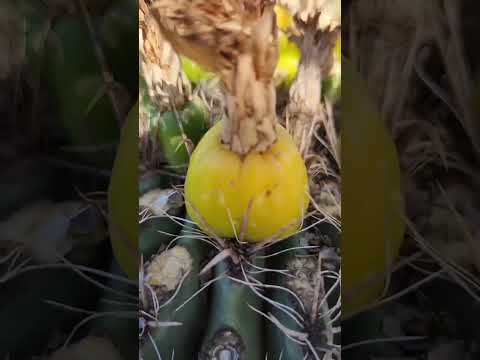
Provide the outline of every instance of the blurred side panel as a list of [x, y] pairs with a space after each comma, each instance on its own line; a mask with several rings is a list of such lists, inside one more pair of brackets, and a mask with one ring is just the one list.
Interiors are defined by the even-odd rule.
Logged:
[[478, 42], [480, 9], [476, 1], [352, 1], [343, 1], [342, 57], [343, 90], [342, 107], [342, 200], [343, 214], [342, 265], [343, 329], [342, 346], [344, 359], [371, 358], [438, 358], [465, 359], [478, 357], [479, 330], [470, 321], [479, 315], [478, 295], [479, 273], [479, 191], [480, 127], [477, 120], [480, 100], [478, 89]]
[[[137, 288], [136, 279], [128, 279], [123, 259], [114, 251], [115, 244], [111, 237], [110, 188], [115, 179], [131, 177], [132, 181], [122, 184], [122, 205], [130, 215], [128, 219], [122, 218], [124, 226], [138, 227], [138, 188], [137, 181], [138, 147], [138, 125], [133, 126], [134, 140], [130, 172], [118, 174], [118, 149], [124, 148], [127, 119], [128, 114], [139, 116], [135, 106], [138, 96], [138, 3], [133, 0], [81, 0], [69, 1], [47, 0], [2, 0], [0, 4], [0, 320], [4, 326], [0, 339], [0, 359], [125, 359], [138, 357]], [[137, 265], [137, 248], [131, 250], [130, 258]]]

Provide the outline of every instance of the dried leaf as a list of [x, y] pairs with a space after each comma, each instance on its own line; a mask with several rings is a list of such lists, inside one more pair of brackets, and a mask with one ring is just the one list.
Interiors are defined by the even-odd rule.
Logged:
[[73, 239], [68, 236], [71, 219], [79, 213], [84, 205], [80, 202], [75, 202], [53, 203], [49, 201], [44, 201], [28, 205], [13, 214], [6, 220], [0, 224], [0, 241], [12, 242], [15, 244], [25, 246], [35, 260], [40, 263], [53, 263], [58, 261], [57, 254], [64, 255], [68, 253], [72, 248], [74, 244]]
[[176, 209], [182, 205], [183, 203], [181, 196], [177, 191], [170, 189], [155, 189], [148, 192], [141, 196], [139, 200], [139, 204], [140, 208], [146, 208], [151, 211], [153, 215], [159, 216], [163, 216], [170, 212], [172, 209]]

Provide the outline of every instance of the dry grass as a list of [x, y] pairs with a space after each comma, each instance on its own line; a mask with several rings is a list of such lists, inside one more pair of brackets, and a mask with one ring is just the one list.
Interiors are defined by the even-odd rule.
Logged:
[[[403, 255], [390, 270], [390, 283], [385, 296], [363, 310], [369, 312], [383, 305], [405, 304], [405, 295], [415, 293], [421, 296], [423, 287], [439, 279], [454, 285], [459, 291], [468, 293], [472, 302], [462, 306], [470, 307], [479, 301], [478, 233], [476, 224], [478, 205], [472, 199], [479, 178], [476, 169], [480, 153], [478, 146], [478, 125], [474, 122], [475, 114], [470, 102], [474, 87], [471, 74], [479, 70], [471, 67], [465, 47], [471, 46], [464, 38], [469, 35], [462, 31], [462, 23], [470, 14], [463, 12], [466, 2], [428, 1], [414, 7], [400, 1], [383, 6], [386, 2], [352, 1], [348, 13], [348, 21], [345, 42], [348, 56], [359, 68], [368, 81], [377, 102], [396, 142], [402, 170], [407, 180], [405, 187], [407, 232]], [[368, 344], [372, 342], [418, 340], [418, 338], [367, 339], [362, 343], [347, 345], [347, 349]], [[399, 281], [409, 285], [399, 289]], [[436, 345], [432, 344], [426, 352], [433, 351]], [[441, 299], [427, 299], [434, 304]]]

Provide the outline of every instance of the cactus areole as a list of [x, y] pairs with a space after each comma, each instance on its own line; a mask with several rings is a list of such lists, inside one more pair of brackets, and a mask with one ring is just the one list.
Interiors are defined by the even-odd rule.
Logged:
[[[278, 30], [273, 6], [268, 4], [262, 9], [241, 8], [236, 1], [232, 1], [231, 10], [225, 14], [231, 21], [232, 30], [219, 29], [205, 20], [204, 8], [188, 7], [179, 2], [179, 9], [162, 8], [157, 6], [160, 27], [176, 50], [209, 70], [217, 73], [227, 90], [227, 116], [209, 130], [196, 147], [191, 157], [186, 179], [185, 190], [188, 214], [205, 231], [221, 237], [240, 237], [247, 242], [256, 242], [287, 237], [298, 230], [309, 202], [307, 172], [303, 159], [287, 131], [278, 124], [276, 113], [276, 95], [273, 77], [278, 60]], [[180, 12], [182, 16], [182, 27], [176, 21]], [[191, 24], [186, 30], [184, 24]]]

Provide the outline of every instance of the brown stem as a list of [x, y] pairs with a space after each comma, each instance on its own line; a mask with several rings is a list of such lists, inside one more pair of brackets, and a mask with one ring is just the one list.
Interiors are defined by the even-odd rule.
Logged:
[[218, 74], [228, 92], [227, 117], [221, 137], [223, 142], [234, 152], [244, 155], [252, 151], [266, 151], [276, 140], [276, 133], [275, 129], [277, 121], [275, 110], [276, 100], [275, 86], [273, 82], [273, 76], [278, 58], [278, 45], [276, 19], [272, 4], [262, 1], [261, 8], [248, 6], [248, 1], [238, 2], [238, 0], [216, 0], [192, 2], [183, 0], [156, 0], [151, 8], [163, 34], [170, 41], [177, 52], [190, 58], [205, 68]]
[[253, 71], [252, 61], [246, 57], [239, 60], [237, 71], [237, 78], [232, 92], [227, 95], [227, 112], [228, 116], [225, 122], [222, 134], [222, 142], [228, 145], [232, 151], [243, 155], [252, 150], [259, 151], [264, 151], [268, 149], [270, 145], [274, 143], [276, 139], [275, 125], [277, 122], [275, 111], [276, 99], [275, 87], [272, 81], [264, 82], [257, 80]]
[[273, 7], [268, 7], [252, 27], [252, 31], [250, 47], [251, 51], [240, 54], [236, 60], [236, 67], [230, 79], [226, 79], [225, 83], [229, 91], [227, 108], [228, 116], [222, 135], [222, 141], [229, 146], [232, 151], [242, 155], [252, 151], [266, 151], [276, 140], [275, 128], [277, 121], [275, 109], [276, 105], [276, 94], [273, 75], [278, 58], [278, 52], [277, 27]]
[[301, 152], [302, 156], [306, 156], [310, 148], [312, 140], [312, 135], [322, 120], [326, 119], [326, 115], [324, 107], [322, 104], [322, 81], [329, 72], [333, 63], [333, 50], [338, 32], [322, 32], [316, 29], [315, 26], [305, 29], [303, 36], [298, 39], [296, 39], [300, 46], [302, 55], [299, 66], [297, 76], [289, 91], [289, 102], [286, 109], [287, 115], [287, 126]]

